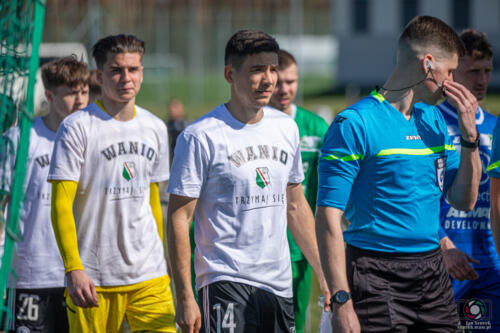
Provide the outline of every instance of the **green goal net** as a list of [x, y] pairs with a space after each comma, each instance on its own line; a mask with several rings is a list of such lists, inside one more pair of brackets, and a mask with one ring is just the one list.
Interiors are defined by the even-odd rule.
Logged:
[[[24, 196], [23, 189], [29, 141], [29, 135], [33, 119], [34, 91], [37, 70], [39, 65], [39, 57], [38, 50], [41, 42], [45, 9], [45, 0], [0, 0], [0, 126], [3, 138], [0, 145], [0, 200], [2, 211], [0, 215], [0, 226], [4, 235], [0, 272], [0, 291], [5, 299], [9, 277], [16, 278], [15, 271], [11, 271], [11, 265], [16, 242], [22, 237], [19, 232], [18, 225], [20, 206]], [[12, 319], [12, 313], [9, 306], [5, 301], [0, 301], [0, 321], [4, 327], [0, 327], [7, 330], [7, 319]], [[19, 142], [11, 142], [3, 135], [13, 126], [19, 126]], [[14, 169], [10, 170], [10, 163], [5, 162], [10, 159], [15, 159]]]

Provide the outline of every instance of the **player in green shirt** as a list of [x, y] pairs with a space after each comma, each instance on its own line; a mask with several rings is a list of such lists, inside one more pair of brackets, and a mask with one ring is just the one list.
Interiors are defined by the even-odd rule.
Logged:
[[[298, 71], [297, 64], [293, 56], [288, 51], [280, 50], [278, 74], [278, 82], [270, 102], [271, 106], [285, 112], [295, 120], [299, 130], [302, 160], [305, 178], [302, 184], [305, 196], [313, 212], [315, 211], [318, 180], [318, 161], [323, 138], [328, 129], [328, 124], [319, 116], [293, 104], [298, 86]], [[312, 270], [288, 229], [288, 240], [292, 265], [293, 279], [294, 309], [296, 329], [297, 333], [303, 332], [306, 318], [307, 307], [309, 303]]]

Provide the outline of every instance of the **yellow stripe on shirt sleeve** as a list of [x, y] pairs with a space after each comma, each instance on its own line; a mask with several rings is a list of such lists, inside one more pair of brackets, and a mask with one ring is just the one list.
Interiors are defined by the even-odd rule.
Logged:
[[338, 156], [334, 154], [329, 154], [331, 155], [325, 155], [321, 156], [321, 159], [332, 161], [332, 160], [336, 160], [345, 162], [354, 161], [360, 159], [362, 160], [365, 157], [361, 154], [354, 154], [348, 155]]
[[497, 161], [493, 163], [492, 163], [487, 167], [487, 171], [490, 171], [500, 166], [500, 160], [498, 161]]
[[442, 146], [423, 148], [416, 148], [418, 149], [410, 148], [394, 148], [381, 150], [377, 155], [378, 156], [401, 155], [411, 155], [418, 156], [429, 155], [442, 152], [446, 150], [455, 150], [454, 145], [442, 145]]
[[52, 224], [57, 244], [58, 245], [65, 268], [66, 273], [76, 270], [84, 270], [79, 253], [78, 246], [76, 228], [73, 212], [73, 203], [76, 195], [76, 191], [78, 186], [78, 182], [65, 180], [57, 180], [52, 181], [51, 214]]
[[151, 183], [150, 186], [150, 203], [155, 221], [156, 221], [158, 232], [163, 244], [163, 220], [161, 204], [159, 190], [159, 184], [157, 183]]

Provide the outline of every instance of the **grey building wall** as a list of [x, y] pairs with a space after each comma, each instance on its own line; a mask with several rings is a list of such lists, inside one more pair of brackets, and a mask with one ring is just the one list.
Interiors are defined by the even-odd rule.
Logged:
[[[336, 30], [339, 42], [338, 69], [337, 83], [341, 86], [355, 85], [368, 88], [383, 84], [395, 66], [397, 41], [404, 26], [403, 17], [403, 0], [367, 0], [367, 29], [363, 32], [356, 32], [354, 28], [354, 9], [356, 0], [337, 0], [335, 9], [336, 15]], [[493, 88], [500, 89], [500, 0], [470, 0], [469, 22], [471, 27], [487, 33], [496, 55], [494, 59], [494, 70], [491, 84]], [[429, 15], [437, 17], [453, 26], [453, 16], [454, 0], [417, 0], [417, 15]]]

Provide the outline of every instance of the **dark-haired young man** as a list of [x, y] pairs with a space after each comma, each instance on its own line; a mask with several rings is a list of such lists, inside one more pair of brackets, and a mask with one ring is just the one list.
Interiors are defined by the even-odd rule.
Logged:
[[[490, 160], [493, 133], [496, 121], [496, 117], [490, 114], [479, 105], [476, 112], [476, 123], [480, 136], [480, 144], [479, 149], [482, 165], [482, 174], [477, 202], [472, 212], [468, 213], [451, 207], [444, 197], [441, 200], [440, 228], [441, 246], [446, 267], [451, 276], [455, 299], [458, 303], [459, 314], [464, 320], [465, 325], [466, 313], [466, 307], [470, 307], [476, 300], [483, 303], [487, 312], [482, 313], [483, 318], [469, 321], [478, 327], [488, 320], [493, 327], [500, 327], [500, 264], [500, 260], [496, 252], [491, 230], [489, 217], [490, 205], [490, 182], [487, 173], [487, 167]], [[464, 85], [480, 102], [486, 95], [488, 85], [491, 78], [493, 53], [492, 47], [485, 33], [481, 33], [476, 30], [469, 29], [463, 31], [460, 36], [464, 44], [466, 52], [464, 56], [460, 57], [458, 67], [454, 74], [454, 80]], [[461, 132], [458, 125], [457, 110], [446, 100], [438, 106], [447, 124], [448, 133], [456, 147], [460, 151], [460, 140]]]
[[132, 331], [175, 332], [173, 300], [170, 290], [162, 241], [163, 228], [158, 183], [169, 178], [169, 158], [167, 130], [163, 122], [147, 111], [135, 105], [135, 98], [140, 89], [143, 77], [144, 42], [131, 35], [117, 35], [102, 38], [93, 46], [93, 55], [97, 65], [97, 80], [101, 85], [101, 99], [65, 119], [58, 132], [48, 178], [52, 181], [52, 222], [66, 271], [68, 295], [68, 316], [71, 332], [121, 332], [125, 316]]
[[[89, 72], [86, 64], [73, 57], [64, 57], [45, 64], [41, 70], [43, 82], [48, 103], [49, 114], [34, 119], [30, 133], [24, 193], [26, 193], [21, 209], [19, 227], [23, 236], [17, 247], [13, 268], [18, 276], [12, 283], [14, 299], [12, 312], [15, 319], [9, 326], [9, 331], [24, 332], [68, 332], [68, 324], [64, 302], [64, 268], [51, 225], [50, 212], [51, 185], [47, 180], [49, 166], [57, 131], [60, 123], [68, 115], [86, 106], [89, 99]], [[6, 172], [10, 173], [15, 167], [15, 158], [20, 132], [18, 127], [13, 127], [6, 135], [8, 150], [14, 153], [0, 157], [4, 163]], [[5, 174], [0, 177], [3, 181], [10, 182], [10, 175]]]
[[[298, 69], [296, 61], [292, 54], [282, 49], [279, 54], [278, 81], [274, 92], [271, 98], [270, 105], [293, 118], [298, 127], [299, 133], [304, 180], [302, 184], [305, 196], [311, 208], [315, 210], [317, 193], [318, 179], [317, 169], [320, 151], [324, 136], [328, 128], [327, 123], [319, 116], [294, 104], [298, 86]], [[312, 270], [306, 259], [300, 250], [291, 233], [287, 229], [288, 242], [290, 249], [290, 255], [292, 263], [294, 310], [296, 329], [296, 333], [302, 333], [304, 329], [310, 294]]]
[[[289, 227], [302, 250], [323, 281], [314, 232], [314, 221], [301, 187], [303, 179], [298, 131], [293, 119], [274, 109], [266, 108], [276, 85], [279, 47], [275, 40], [263, 32], [243, 29], [232, 36], [226, 46], [224, 75], [231, 88], [230, 100], [188, 126], [178, 138], [168, 190], [171, 194], [168, 213], [167, 228], [168, 243], [177, 297], [177, 321], [184, 332], [198, 331], [202, 327], [205, 332], [294, 332], [294, 323], [290, 258], [286, 234], [287, 218]], [[191, 286], [189, 228], [194, 212], [195, 218], [195, 257], [196, 279], [201, 311], [196, 303]]]
[[[457, 332], [458, 318], [450, 282], [443, 262], [438, 235], [439, 225], [440, 197], [444, 193], [451, 205], [460, 210], [472, 210], [476, 201], [481, 172], [475, 117], [477, 106], [476, 98], [462, 85], [453, 81], [453, 74], [464, 51], [463, 43], [453, 30], [438, 18], [420, 15], [409, 22], [399, 39], [396, 67], [382, 88], [343, 111], [335, 118], [326, 135], [319, 164], [319, 187], [316, 220], [317, 234], [322, 262], [332, 295], [333, 323], [335, 328], [347, 332], [374, 331]], [[447, 133], [446, 124], [439, 110], [430, 104], [435, 104], [444, 93], [457, 111], [463, 149], [459, 157]], [[344, 212], [351, 224], [342, 236], [341, 219]], [[344, 238], [348, 245], [344, 250]]]

